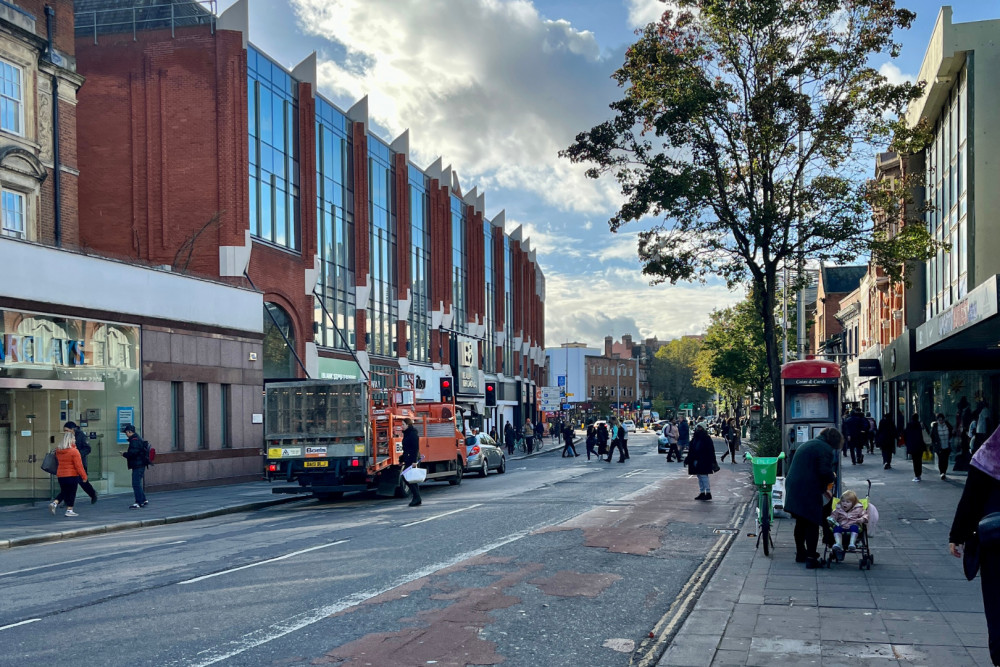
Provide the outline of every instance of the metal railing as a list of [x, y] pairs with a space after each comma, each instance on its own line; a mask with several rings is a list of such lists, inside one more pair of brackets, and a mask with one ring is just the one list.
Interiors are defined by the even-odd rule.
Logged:
[[98, 9], [79, 9], [74, 13], [75, 23], [75, 32], [77, 36], [92, 35], [94, 44], [98, 44], [99, 35], [124, 34], [131, 32], [133, 41], [137, 40], [139, 31], [169, 29], [173, 38], [176, 28], [203, 25], [208, 25], [214, 35], [217, 18], [217, 0], [177, 0], [173, 2], [161, 0], [133, 0], [130, 7], [128, 2], [123, 2], [113, 7]]

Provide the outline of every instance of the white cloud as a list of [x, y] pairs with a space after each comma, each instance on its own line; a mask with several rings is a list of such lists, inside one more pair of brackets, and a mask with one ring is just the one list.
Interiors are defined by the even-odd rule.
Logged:
[[879, 73], [886, 77], [889, 82], [894, 85], [898, 85], [904, 83], [912, 83], [916, 81], [916, 76], [903, 73], [899, 67], [894, 63], [890, 62], [885, 62], [879, 68]]
[[568, 146], [575, 135], [610, 116], [607, 104], [619, 94], [610, 77], [618, 57], [604, 59], [593, 33], [575, 29], [566, 21], [545, 19], [529, 0], [411, 0], [290, 0], [302, 31], [334, 41], [346, 48], [347, 56], [339, 61], [321, 59], [319, 67], [320, 88], [349, 103], [368, 94], [371, 118], [395, 135], [410, 127], [412, 158], [416, 164], [428, 164], [439, 155], [456, 169], [466, 186], [532, 191], [549, 204], [565, 210], [603, 214], [616, 205], [620, 196], [612, 179], [593, 180], [585, 178], [582, 167], [557, 157], [558, 151]]
[[663, 13], [669, 6], [661, 0], [626, 0], [626, 4], [628, 11], [628, 19], [631, 27], [641, 27], [653, 22], [659, 21]]
[[664, 340], [687, 334], [702, 333], [707, 328], [712, 310], [733, 305], [743, 297], [742, 291], [729, 291], [724, 285], [697, 284], [649, 286], [638, 272], [610, 269], [584, 276], [546, 273], [546, 344], [551, 347], [568, 340], [583, 342], [602, 349], [604, 335], [611, 335], [618, 339], [624, 333]]

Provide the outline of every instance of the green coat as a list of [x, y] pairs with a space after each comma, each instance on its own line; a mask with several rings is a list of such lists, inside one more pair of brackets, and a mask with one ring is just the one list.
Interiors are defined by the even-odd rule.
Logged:
[[823, 440], [813, 439], [798, 447], [793, 457], [786, 479], [786, 495], [784, 508], [787, 512], [821, 526], [823, 520], [823, 508], [826, 503], [824, 493], [830, 483], [834, 480], [835, 450]]

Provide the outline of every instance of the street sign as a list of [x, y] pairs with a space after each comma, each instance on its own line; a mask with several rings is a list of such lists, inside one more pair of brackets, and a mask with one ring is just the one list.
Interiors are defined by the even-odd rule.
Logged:
[[567, 386], [566, 385], [566, 375], [558, 375], [557, 378], [557, 385], [561, 387]]

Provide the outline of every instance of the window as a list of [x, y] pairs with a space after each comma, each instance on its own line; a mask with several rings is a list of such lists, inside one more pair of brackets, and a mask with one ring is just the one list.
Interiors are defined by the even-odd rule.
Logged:
[[22, 74], [21, 68], [7, 62], [0, 60], [0, 130], [23, 135], [23, 97]]
[[221, 444], [222, 448], [227, 449], [232, 447], [231, 434], [231, 430], [230, 426], [232, 417], [232, 408], [231, 385], [223, 383], [220, 387], [221, 391], [220, 396], [221, 410], [220, 408], [221, 440]]
[[203, 383], [197, 383], [197, 413], [198, 435], [198, 449], [208, 449], [208, 445], [210, 437], [208, 431], [208, 397], [207, 384]]
[[171, 382], [171, 418], [173, 426], [172, 433], [172, 450], [177, 451], [182, 451], [184, 438], [183, 433], [184, 412], [183, 405], [183, 382]]
[[0, 208], [2, 208], [2, 235], [22, 239], [26, 238], [25, 229], [25, 196], [19, 193], [3, 190], [0, 196]]

